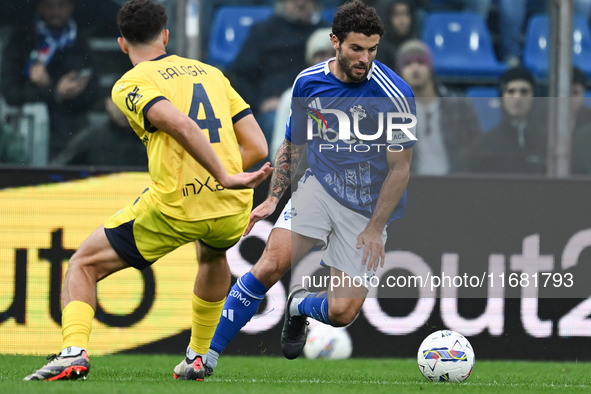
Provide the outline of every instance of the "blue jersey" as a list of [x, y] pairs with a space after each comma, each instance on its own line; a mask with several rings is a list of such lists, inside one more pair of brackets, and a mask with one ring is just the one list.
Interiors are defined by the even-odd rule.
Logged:
[[[409, 129], [416, 121], [416, 111], [413, 91], [396, 73], [378, 61], [374, 61], [365, 80], [358, 83], [344, 83], [331, 74], [328, 65], [332, 59], [311, 67], [301, 72], [295, 80], [292, 92], [291, 112], [286, 127], [286, 139], [297, 145], [307, 144], [308, 163], [311, 171], [327, 191], [338, 201], [347, 207], [368, 217], [372, 215], [382, 186], [389, 170], [386, 155], [388, 151], [396, 152], [413, 147], [416, 141]], [[388, 221], [403, 217], [406, 203], [406, 190]]]

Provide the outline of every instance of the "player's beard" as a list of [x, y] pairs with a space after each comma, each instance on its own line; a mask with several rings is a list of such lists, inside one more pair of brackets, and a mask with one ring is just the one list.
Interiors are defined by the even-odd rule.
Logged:
[[[360, 62], [352, 65], [349, 62], [340, 52], [337, 58], [337, 60], [340, 68], [351, 81], [356, 82], [360, 82], [364, 80], [367, 76], [369, 72], [368, 64]], [[353, 67], [360, 66], [365, 68], [365, 72], [361, 75], [353, 73]]]

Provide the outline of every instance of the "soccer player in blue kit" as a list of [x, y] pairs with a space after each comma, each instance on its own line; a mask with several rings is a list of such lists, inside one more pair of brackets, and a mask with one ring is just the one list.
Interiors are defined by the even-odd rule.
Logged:
[[[294, 82], [290, 117], [286, 126], [286, 137], [276, 155], [270, 190], [267, 199], [253, 210], [245, 236], [249, 233], [254, 224], [273, 213], [279, 200], [290, 184], [305, 149], [307, 150], [309, 168], [299, 181], [297, 189], [284, 209], [270, 235], [262, 256], [250, 271], [237, 280], [224, 306], [224, 310], [233, 310], [233, 319], [221, 317], [205, 361], [206, 374], [212, 375], [218, 357], [240, 330], [255, 314], [268, 289], [275, 284], [290, 267], [319, 243], [326, 248], [321, 261], [330, 268], [331, 276], [361, 278], [384, 267], [386, 231], [387, 224], [403, 216], [413, 146], [417, 140], [409, 130], [416, 122], [414, 96], [410, 87], [388, 67], [375, 60], [379, 42], [385, 30], [376, 11], [359, 0], [354, 0], [339, 7], [335, 14], [330, 38], [337, 56], [302, 71]], [[341, 284], [318, 293], [309, 293], [301, 286], [293, 287], [288, 297], [281, 340], [283, 355], [290, 360], [301, 354], [306, 340], [308, 317], [333, 326], [346, 326], [354, 320], [361, 308], [368, 293], [368, 282], [360, 286], [351, 285], [352, 281], [342, 280]], [[386, 130], [386, 115], [392, 113], [412, 123], [401, 122], [395, 131], [378, 133]], [[350, 118], [356, 136], [346, 140], [334, 138]], [[309, 125], [314, 122], [310, 118], [317, 121], [316, 132], [310, 133]]]

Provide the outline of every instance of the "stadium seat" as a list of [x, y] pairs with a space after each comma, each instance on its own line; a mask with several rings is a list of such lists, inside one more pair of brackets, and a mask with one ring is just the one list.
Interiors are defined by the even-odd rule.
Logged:
[[433, 12], [426, 17], [422, 34], [423, 41], [431, 48], [436, 75], [443, 79], [455, 79], [459, 82], [492, 81], [497, 78], [506, 70], [506, 66], [498, 61], [495, 54], [490, 33], [483, 18], [479, 14], [467, 12]]
[[248, 35], [249, 30], [253, 23], [269, 18], [274, 12], [272, 6], [222, 6], [216, 10], [209, 43], [208, 50], [207, 62], [212, 65], [225, 69], [234, 61]]
[[[549, 70], [550, 23], [548, 14], [539, 14], [531, 17], [528, 22], [525, 39], [523, 55], [523, 65], [532, 72], [536, 78], [543, 79], [547, 78]], [[573, 64], [578, 67], [589, 77], [591, 77], [591, 33], [586, 19], [581, 15], [575, 15], [573, 21]]]
[[336, 11], [336, 7], [331, 7], [323, 10], [321, 16], [322, 21], [326, 22], [327, 23], [332, 24], [332, 23], [334, 19], [334, 14]]
[[494, 86], [474, 86], [466, 89], [466, 97], [470, 98], [470, 100], [478, 117], [482, 131], [486, 133], [499, 124], [502, 114], [501, 103], [498, 88]]

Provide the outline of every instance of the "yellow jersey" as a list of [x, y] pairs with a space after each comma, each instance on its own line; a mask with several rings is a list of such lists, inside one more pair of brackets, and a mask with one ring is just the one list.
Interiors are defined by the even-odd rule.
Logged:
[[249, 208], [254, 190], [229, 190], [224, 188], [186, 151], [169, 135], [149, 123], [146, 115], [151, 106], [161, 100], [167, 100], [197, 123], [206, 135], [228, 174], [232, 175], [242, 171], [242, 161], [233, 125], [243, 117], [251, 113], [250, 107], [231, 86], [227, 78], [216, 68], [194, 60], [166, 54], [152, 60], [141, 62], [122, 76], [115, 84], [112, 90], [112, 100], [127, 117], [132, 127], [147, 149], [149, 168], [152, 183], [149, 189], [153, 201], [162, 213], [173, 218], [190, 221], [204, 220], [236, 214]]

